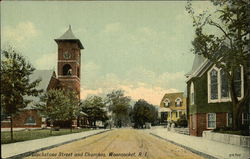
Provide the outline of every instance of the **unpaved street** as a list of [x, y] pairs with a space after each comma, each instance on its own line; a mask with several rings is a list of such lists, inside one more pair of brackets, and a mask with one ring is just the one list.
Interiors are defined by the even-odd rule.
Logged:
[[133, 159], [142, 159], [146, 158], [153, 159], [200, 159], [204, 158], [195, 154], [180, 147], [157, 138], [153, 136], [142, 130], [126, 129], [115, 129], [117, 130], [110, 131], [81, 140], [67, 144], [48, 150], [43, 151], [36, 153], [26, 158], [33, 159], [47, 159], [51, 158], [56, 159], [69, 159], [73, 158], [96, 159], [122, 159], [126, 158]]

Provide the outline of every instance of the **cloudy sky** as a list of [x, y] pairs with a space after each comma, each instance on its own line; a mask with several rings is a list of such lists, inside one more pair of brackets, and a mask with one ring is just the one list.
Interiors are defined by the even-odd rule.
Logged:
[[[162, 1], [158, 2], [148, 1], [144, 2], [118, 1], [105, 2], [99, 1], [95, 2], [91, 1], [82, 2], [78, 1], [71, 2], [67, 1], [43, 2], [1, 2], [1, 44], [2, 48], [11, 45], [19, 51], [34, 65], [36, 69], [57, 69], [56, 63], [57, 57], [57, 45], [54, 40], [63, 34], [68, 28], [70, 24], [74, 33], [81, 41], [85, 48], [82, 52], [81, 81], [81, 96], [83, 99], [90, 95], [102, 95], [114, 89], [121, 89], [125, 90], [126, 95], [130, 96], [135, 100], [142, 98], [155, 105], [159, 105], [161, 99], [165, 93], [172, 92], [185, 91], [185, 74], [191, 69], [194, 56], [190, 51], [191, 47], [191, 42], [194, 36], [194, 30], [192, 26], [192, 20], [185, 10], [186, 1]], [[198, 13], [205, 9], [214, 10], [209, 1], [196, 2], [194, 4], [194, 8]]]

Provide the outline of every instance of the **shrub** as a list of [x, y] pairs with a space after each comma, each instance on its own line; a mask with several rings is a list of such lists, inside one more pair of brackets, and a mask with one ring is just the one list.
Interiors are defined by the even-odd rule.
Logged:
[[187, 127], [188, 123], [187, 119], [185, 114], [181, 115], [180, 117], [175, 124], [177, 125], [175, 126], [186, 127]]

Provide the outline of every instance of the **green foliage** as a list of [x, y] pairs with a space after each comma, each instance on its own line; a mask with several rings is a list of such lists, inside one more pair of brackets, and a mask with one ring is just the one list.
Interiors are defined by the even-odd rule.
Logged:
[[59, 89], [53, 89], [49, 90], [40, 97], [40, 104], [39, 102], [38, 107], [40, 110], [41, 114], [47, 118], [52, 122], [62, 120], [62, 121], [75, 119], [78, 116], [79, 112], [79, 101], [77, 97], [77, 95], [74, 91]]
[[35, 69], [30, 63], [26, 61], [26, 59], [15, 51], [14, 49], [10, 48], [10, 49], [1, 51], [1, 90], [1, 112], [7, 116], [10, 116], [11, 124], [11, 138], [13, 141], [13, 130], [12, 132], [13, 124], [13, 116], [22, 110], [22, 108], [26, 107], [29, 102], [31, 102], [30, 100], [26, 100], [23, 96], [37, 96], [44, 90], [40, 90], [36, 89], [40, 81], [40, 79], [38, 79], [34, 81], [30, 81], [30, 77]]
[[185, 114], [182, 114], [179, 119], [178, 119], [176, 123], [177, 125], [178, 126], [183, 127], [187, 127], [188, 123], [187, 119]]
[[98, 96], [91, 96], [89, 97], [81, 103], [81, 110], [88, 115], [87, 117], [92, 127], [93, 122], [95, 124], [96, 121], [99, 120], [105, 122], [107, 119], [108, 121], [107, 112], [105, 110], [105, 106], [104, 102], [102, 98]]
[[37, 96], [43, 91], [41, 90], [37, 90], [36, 88], [41, 80], [42, 79], [38, 79], [36, 80], [31, 82], [29, 78], [32, 74], [35, 69], [29, 62], [27, 62], [25, 58], [19, 54], [14, 50], [10, 49], [6, 50], [2, 50], [1, 53], [2, 60], [1, 61], [1, 105], [3, 109], [3, 112], [7, 115], [13, 115], [20, 111], [22, 107], [23, 108], [27, 106], [27, 104], [32, 101], [24, 100], [24, 96]]
[[142, 99], [141, 99], [137, 101], [134, 106], [133, 109], [132, 114], [133, 112], [133, 118], [135, 125], [136, 128], [142, 128], [145, 123], [148, 122], [152, 123], [157, 122], [157, 117], [158, 113], [156, 109], [153, 105], [150, 104], [146, 101]]
[[71, 90], [64, 90], [64, 94], [68, 99], [68, 101], [65, 112], [66, 112], [66, 118], [64, 119], [68, 120], [72, 120], [75, 119], [79, 116], [80, 112], [80, 102], [79, 100], [76, 92]]
[[115, 90], [108, 94], [107, 95], [106, 102], [107, 106], [108, 104], [109, 110], [113, 112], [115, 121], [115, 125], [118, 127], [122, 127], [120, 126], [127, 124], [129, 120], [129, 115], [130, 101], [131, 101], [130, 97], [124, 95], [124, 91], [122, 90]]

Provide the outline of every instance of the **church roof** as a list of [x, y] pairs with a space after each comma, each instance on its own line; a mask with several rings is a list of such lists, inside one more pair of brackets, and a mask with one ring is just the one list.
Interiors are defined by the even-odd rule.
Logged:
[[187, 78], [186, 82], [187, 81], [188, 81], [194, 77], [196, 77], [202, 75], [207, 69], [211, 64], [211, 62], [202, 55], [195, 54], [195, 56], [192, 67], [191, 71], [185, 74], [185, 75]]
[[77, 38], [76, 37], [73, 33], [70, 25], [69, 28], [61, 37], [60, 37], [54, 40], [58, 43], [60, 41], [66, 41], [64, 40], [73, 41], [77, 41], [78, 45], [79, 45], [80, 49], [84, 49], [84, 48], [80, 40]]
[[[39, 89], [43, 89], [45, 92], [48, 86], [52, 76], [54, 76], [54, 71], [52, 70], [35, 70], [33, 74], [30, 77], [30, 81], [32, 82], [40, 78], [41, 80], [39, 84], [36, 88]], [[35, 109], [35, 106], [38, 101], [39, 103], [40, 98], [39, 97], [31, 96], [25, 96], [24, 98], [27, 100], [31, 100], [31, 102], [23, 109]]]

